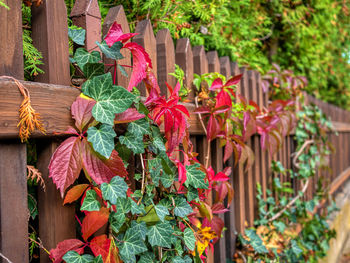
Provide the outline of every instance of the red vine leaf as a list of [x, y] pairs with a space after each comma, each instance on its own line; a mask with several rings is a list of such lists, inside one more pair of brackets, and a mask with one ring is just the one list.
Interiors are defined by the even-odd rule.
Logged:
[[114, 22], [110, 28], [104, 40], [105, 40], [107, 44], [109, 47], [113, 46], [114, 43], [120, 41], [123, 43], [127, 42], [128, 40], [136, 35], [138, 35], [138, 33], [123, 33], [121, 25], [116, 22]]
[[106, 235], [101, 235], [96, 237], [95, 237], [91, 240], [90, 245], [90, 247], [92, 251], [95, 256], [101, 255], [103, 260], [103, 262], [110, 263], [115, 263], [120, 262], [119, 259], [118, 252], [116, 248], [112, 246], [110, 238], [109, 240]]
[[123, 112], [124, 113], [116, 114], [116, 116], [114, 122], [115, 124], [126, 123], [132, 122], [145, 117], [145, 115], [140, 113], [134, 108], [130, 108]]
[[54, 259], [53, 263], [58, 263], [62, 262], [62, 258], [68, 251], [75, 250], [77, 253], [82, 254], [84, 250], [82, 246], [85, 244], [81, 241], [77, 239], [68, 239], [59, 243], [55, 249], [51, 249], [50, 252], [50, 257]]
[[70, 137], [63, 142], [56, 150], [51, 159], [49, 166], [49, 177], [51, 177], [56, 186], [60, 190], [62, 198], [63, 197], [65, 190], [77, 179], [82, 168], [82, 162], [80, 154], [80, 149], [82, 144], [79, 137]]
[[66, 203], [71, 203], [75, 201], [80, 198], [80, 197], [88, 187], [90, 185], [86, 184], [80, 184], [71, 188], [67, 193], [65, 197], [63, 205], [68, 204]]
[[92, 116], [92, 109], [96, 103], [93, 99], [87, 98], [88, 97], [84, 98], [82, 96], [78, 96], [71, 106], [71, 110], [72, 118], [75, 119], [75, 125], [79, 130], [81, 133], [84, 128], [89, 122]]
[[82, 236], [85, 241], [94, 233], [108, 222], [109, 215], [109, 211], [107, 208], [103, 207], [99, 210], [101, 211], [96, 211], [88, 212], [82, 223], [82, 227], [81, 232], [82, 230]]

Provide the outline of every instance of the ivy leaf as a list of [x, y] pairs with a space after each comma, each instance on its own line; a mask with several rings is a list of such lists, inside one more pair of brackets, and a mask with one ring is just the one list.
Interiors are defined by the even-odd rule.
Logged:
[[130, 198], [131, 208], [131, 212], [133, 215], [138, 214], [138, 215], [143, 214], [145, 214], [146, 213], [144, 205], [141, 202], [139, 205], [131, 199]]
[[144, 146], [143, 142], [142, 137], [138, 137], [128, 132], [124, 135], [126, 136], [120, 136], [119, 139], [120, 143], [125, 145], [130, 149], [136, 154], [139, 154], [144, 153]]
[[116, 212], [112, 212], [109, 218], [109, 221], [113, 231], [117, 233], [119, 232], [120, 228], [125, 222], [125, 220], [126, 218], [124, 213], [118, 211]]
[[172, 263], [192, 263], [192, 259], [187, 255], [183, 258], [179, 256], [174, 257]]
[[85, 63], [83, 70], [85, 77], [89, 80], [95, 76], [101, 75], [105, 73], [105, 68], [104, 64], [100, 63], [87, 63], [86, 65]]
[[164, 247], [171, 248], [171, 236], [173, 232], [172, 226], [167, 222], [163, 222], [161, 223], [157, 223], [157, 224], [150, 227], [149, 228], [147, 234], [149, 243], [153, 246], [159, 246]]
[[88, 212], [84, 219], [83, 219], [81, 232], [82, 230], [82, 236], [85, 241], [94, 233], [108, 222], [109, 216], [109, 211], [107, 208], [103, 207], [99, 210], [101, 211], [96, 211]]
[[169, 215], [169, 212], [167, 208], [163, 206], [158, 204], [158, 205], [153, 206], [155, 207], [155, 210], [160, 220], [164, 222], [164, 220], [165, 216]]
[[187, 201], [189, 202], [193, 200], [198, 200], [199, 196], [198, 194], [198, 190], [195, 188], [190, 186], [190, 187], [187, 188]]
[[84, 244], [83, 242], [77, 239], [67, 239], [63, 241], [59, 243], [58, 243], [56, 248], [50, 250], [50, 254], [54, 259], [54, 263], [58, 263], [62, 262], [62, 257], [69, 251], [73, 250], [83, 253], [83, 249], [81, 249]]
[[50, 177], [51, 177], [56, 186], [60, 191], [62, 198], [65, 191], [79, 176], [80, 172], [82, 168], [82, 161], [80, 155], [81, 141], [79, 137], [70, 137], [63, 142], [56, 150], [53, 155], [50, 161], [49, 168]]
[[95, 104], [95, 101], [87, 97], [83, 98], [82, 95], [78, 96], [71, 106], [71, 110], [72, 118], [75, 119], [75, 125], [78, 129], [81, 133], [85, 127], [89, 122], [91, 120], [92, 114], [92, 109]]
[[[103, 263], [103, 259], [101, 255], [99, 255], [94, 259], [93, 263]], [[114, 261], [109, 260], [112, 262]]]
[[256, 233], [254, 230], [250, 229], [246, 229], [245, 232], [246, 235], [249, 239], [249, 244], [252, 246], [256, 253], [268, 253], [268, 251], [264, 245], [261, 239]]
[[83, 86], [83, 93], [88, 96], [94, 99], [96, 103], [92, 110], [92, 114], [97, 121], [108, 124], [113, 125], [114, 123], [115, 114], [123, 112], [128, 109], [134, 100], [135, 96], [122, 87], [118, 86], [113, 86], [112, 78], [110, 73], [105, 73], [107, 74], [97, 76], [93, 78], [87, 84]]
[[114, 148], [114, 138], [116, 135], [115, 130], [114, 132], [113, 126], [107, 124], [103, 124], [98, 128], [94, 127], [90, 127], [87, 132], [88, 133], [87, 140], [92, 143], [94, 150], [103, 156], [108, 159], [110, 156]]
[[123, 76], [128, 77], [128, 75], [124, 67], [119, 64], [117, 64], [118, 68], [122, 74]]
[[117, 198], [120, 197], [124, 198], [126, 197], [126, 193], [128, 189], [128, 186], [124, 180], [124, 179], [118, 176], [116, 176], [111, 179], [110, 183], [105, 183], [101, 184], [101, 188], [102, 194], [104, 199], [110, 201], [114, 206], [117, 202]]
[[147, 230], [146, 223], [142, 221], [138, 223], [139, 222], [133, 221], [131, 223], [131, 229], [136, 232], [140, 234], [140, 236], [144, 241], [146, 238]]
[[162, 183], [165, 188], [169, 188], [173, 183], [175, 179], [175, 176], [171, 174], [165, 173], [163, 173], [161, 177], [160, 178], [160, 179]]
[[116, 205], [117, 211], [125, 214], [129, 212], [130, 212], [131, 208], [131, 203], [129, 199], [128, 198], [124, 198], [118, 197], [116, 203]]
[[126, 232], [124, 237], [123, 238], [121, 243], [116, 246], [118, 246], [120, 255], [123, 261], [128, 262], [132, 261], [131, 262], [135, 261], [135, 255], [141, 254], [142, 253], [148, 250], [139, 232], [135, 231], [131, 228], [129, 228]]
[[291, 248], [294, 254], [298, 256], [304, 251], [299, 247], [299, 246], [295, 240], [291, 240]]
[[188, 248], [189, 250], [193, 251], [195, 248], [196, 239], [193, 232], [190, 228], [186, 228], [184, 231], [184, 240], [185, 244]]
[[85, 38], [86, 30], [81, 28], [80, 29], [76, 29], [68, 28], [68, 35], [71, 40], [75, 43], [79, 45], [84, 46], [85, 42]]
[[87, 51], [83, 48], [78, 48], [75, 53], [74, 55], [74, 59], [79, 67], [83, 72], [85, 72], [84, 67], [87, 63], [98, 63], [101, 59], [100, 52], [96, 51], [92, 51], [91, 53]]
[[143, 137], [143, 135], [152, 133], [151, 132], [150, 130], [150, 126], [148, 120], [145, 118], [131, 122], [128, 126], [128, 132], [137, 137]]
[[156, 262], [155, 259], [155, 257], [153, 253], [149, 252], [144, 252], [146, 253], [141, 254], [138, 263], [145, 263]]
[[96, 41], [96, 43], [99, 47], [100, 49], [107, 58], [110, 58], [115, 60], [119, 60], [124, 58], [120, 51], [120, 50], [123, 46], [124, 45], [120, 42], [119, 41], [114, 43], [110, 48], [106, 42], [107, 41], [103, 41], [100, 43]]
[[63, 260], [67, 263], [92, 263], [92, 262], [94, 259], [95, 258], [91, 255], [80, 255], [75, 251], [69, 251], [63, 256]]
[[101, 206], [98, 200], [97, 199], [97, 195], [95, 191], [96, 190], [90, 190], [86, 191], [86, 195], [81, 206], [80, 210], [83, 211], [99, 211], [101, 207]]
[[175, 215], [180, 217], [184, 217], [193, 212], [193, 210], [189, 204], [187, 203], [186, 199], [185, 199], [181, 197], [177, 197], [176, 199], [175, 197], [175, 204], [174, 213]]
[[184, 184], [187, 187], [191, 185], [192, 186], [195, 188], [204, 189], [208, 189], [208, 182], [206, 182], [204, 181], [205, 177], [205, 173], [197, 168], [201, 167], [200, 166], [200, 164], [196, 163], [195, 164], [187, 166], [186, 164], [186, 171], [187, 179]]

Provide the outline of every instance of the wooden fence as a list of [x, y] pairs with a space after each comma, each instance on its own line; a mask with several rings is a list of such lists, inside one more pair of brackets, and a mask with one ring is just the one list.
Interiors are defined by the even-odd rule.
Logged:
[[[61, 240], [76, 237], [75, 206], [63, 206], [59, 192], [48, 177], [48, 164], [51, 156], [62, 139], [54, 132], [64, 132], [68, 126], [73, 124], [70, 114], [70, 106], [80, 92], [77, 88], [70, 86], [68, 36], [66, 8], [63, 0], [44, 1], [41, 6], [32, 8], [32, 36], [34, 44], [43, 54], [43, 69], [45, 73], [38, 75], [35, 82], [23, 82], [30, 92], [33, 107], [41, 114], [47, 135], [33, 134], [36, 139], [38, 158], [37, 166], [44, 176], [47, 192], [38, 191], [39, 226], [39, 236], [48, 249], [54, 248]], [[17, 124], [19, 120], [18, 109], [22, 99], [13, 81], [2, 81], [0, 86], [0, 252], [8, 257], [13, 263], [28, 262], [28, 213], [27, 208], [26, 145], [19, 142]], [[175, 85], [175, 79], [167, 74], [174, 71], [174, 63], [178, 64], [185, 72], [185, 84], [190, 87], [194, 73], [219, 72], [227, 77], [243, 73], [243, 78], [237, 90], [249, 99], [257, 101], [260, 106], [267, 106], [268, 100], [261, 88], [261, 77], [258, 72], [239, 67], [227, 57], [219, 57], [216, 51], [206, 52], [203, 46], [191, 46], [189, 39], [178, 39], [175, 46], [168, 29], [160, 30], [155, 36], [149, 19], [137, 23], [135, 31], [140, 34], [132, 40], [144, 47], [150, 55], [162, 92], [166, 94], [165, 80], [171, 85]], [[245, 225], [252, 225], [256, 212], [256, 182], [260, 183], [264, 192], [271, 185], [272, 177], [269, 171], [270, 157], [260, 149], [259, 136], [255, 135], [247, 142], [255, 154], [255, 162], [252, 168], [245, 173], [241, 165], [234, 169], [230, 178], [235, 194], [228, 213], [221, 215], [227, 228], [222, 239], [215, 246], [215, 254], [208, 262], [226, 262], [234, 253], [236, 233], [244, 230]], [[23, 81], [22, 27], [21, 0], [4, 0], [11, 10], [0, 7], [0, 75], [9, 75]], [[330, 182], [336, 182], [330, 186], [334, 193], [349, 176], [350, 158], [349, 142], [350, 138], [350, 113], [308, 96], [308, 101], [316, 103], [334, 120], [339, 136], [330, 133], [330, 139], [336, 149], [336, 153], [331, 158], [332, 173], [318, 174], [307, 191], [307, 198], [312, 196], [317, 178], [322, 175], [327, 177]], [[73, 23], [87, 30], [86, 46], [87, 50], [97, 49], [95, 41], [100, 41], [114, 21], [121, 24], [124, 32], [129, 32], [129, 27], [122, 5], [111, 8], [101, 28], [101, 17], [96, 0], [77, 0], [71, 14]], [[190, 123], [191, 138], [202, 162], [207, 142], [196, 114], [191, 114]], [[284, 143], [281, 149], [272, 159], [281, 161], [287, 168], [291, 168], [291, 154], [295, 149], [294, 137], [290, 136], [283, 139]], [[220, 171], [226, 166], [233, 166], [234, 162], [233, 157], [223, 164], [223, 151], [218, 142], [212, 142], [211, 164], [216, 171]], [[118, 73], [117, 83], [122, 86], [127, 86], [129, 80]], [[131, 65], [131, 58], [128, 53], [124, 53], [122, 64]], [[49, 262], [48, 255], [41, 253], [39, 262]], [[290, 181], [288, 177], [280, 176], [281, 182]], [[145, 88], [140, 84], [141, 93], [145, 95]], [[188, 103], [189, 108], [193, 110], [194, 104]], [[191, 100], [195, 96], [190, 94]], [[296, 192], [299, 186], [295, 185]], [[108, 59], [103, 59], [108, 64]]]

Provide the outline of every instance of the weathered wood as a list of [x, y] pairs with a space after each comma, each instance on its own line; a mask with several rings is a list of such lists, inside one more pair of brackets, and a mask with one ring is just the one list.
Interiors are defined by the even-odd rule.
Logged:
[[208, 53], [207, 51], [208, 64], [208, 68], [210, 73], [215, 72], [220, 73], [220, 64], [218, 55], [217, 51], [209, 51]]
[[157, 67], [158, 71], [157, 73], [158, 77], [158, 81], [162, 96], [163, 95], [168, 95], [168, 90], [165, 83], [168, 83], [173, 88], [176, 84], [176, 78], [168, 74], [175, 72], [175, 51], [174, 44], [172, 38], [168, 29], [163, 29], [158, 32], [156, 37], [157, 45]]
[[176, 64], [180, 66], [180, 67], [184, 72], [184, 85], [188, 88], [192, 90], [188, 95], [188, 100], [193, 100], [194, 96], [194, 94], [192, 89], [193, 73], [193, 58], [192, 49], [189, 38], [182, 38], [177, 41], [175, 54], [175, 58]]
[[[134, 42], [142, 46], [149, 55], [150, 59], [151, 59], [152, 67], [154, 74], [157, 75], [157, 52], [156, 39], [153, 32], [152, 26], [150, 20], [146, 19], [148, 20], [143, 20], [137, 23], [135, 30], [135, 33], [139, 33], [133, 38], [133, 42]], [[143, 83], [142, 82], [139, 86], [139, 90], [140, 90], [142, 96], [146, 96], [146, 91], [145, 87]]]
[[230, 61], [228, 56], [223, 56], [225, 57], [221, 57], [219, 58], [220, 68], [220, 73], [226, 77], [228, 79], [231, 75], [231, 70]]
[[[106, 36], [110, 28], [114, 22], [116, 22], [121, 25], [122, 29], [124, 33], [130, 33], [129, 25], [122, 5], [110, 8], [106, 17], [104, 20], [102, 29], [103, 33], [103, 36]], [[119, 69], [117, 69], [116, 76], [116, 84], [123, 87], [128, 87], [129, 82], [129, 78], [123, 75]], [[121, 49], [121, 53], [125, 58], [118, 60], [118, 64], [122, 65], [131, 66], [131, 54], [129, 50], [125, 49]], [[103, 55], [103, 62], [106, 64], [114, 64], [114, 60], [106, 57], [107, 56]], [[129, 67], [124, 67], [124, 68], [129, 77], [131, 75], [132, 69]], [[109, 72], [114, 75], [114, 68], [109, 66]]]
[[[226, 247], [226, 258], [233, 258], [234, 252], [235, 254], [236, 240], [236, 231], [237, 233], [235, 218], [235, 213], [238, 208], [235, 205], [234, 199], [237, 197], [235, 195], [234, 198], [230, 204], [228, 204], [229, 206], [229, 210], [228, 212], [224, 214], [225, 218], [225, 227], [227, 227], [227, 230], [225, 231]], [[236, 176], [234, 172], [234, 156], [231, 156], [228, 161], [228, 166], [232, 168], [232, 172], [229, 177], [229, 181], [233, 187], [234, 181], [234, 176]]]
[[[21, 262], [26, 263], [29, 261], [28, 252], [28, 221], [27, 194], [26, 163], [27, 157], [25, 144], [21, 144], [19, 140], [0, 140], [0, 252], [12, 262]], [[22, 0], [5, 0], [4, 3], [9, 6], [10, 10], [0, 7], [0, 41], [1, 45], [0, 52], [1, 57], [0, 70], [0, 75], [9, 75], [22, 80], [24, 76], [23, 67], [22, 30], [22, 14], [21, 10]], [[8, 262], [4, 259], [0, 258], [0, 262]], [[0, 109], [4, 106], [0, 103]], [[16, 90], [17, 94], [20, 91]], [[0, 125], [0, 131], [2, 130]]]
[[205, 52], [204, 46], [194, 46], [192, 52], [193, 50], [193, 72], [196, 74], [201, 75], [205, 73], [208, 73], [208, 61]]
[[[74, 25], [84, 28], [86, 31], [85, 47], [89, 52], [93, 50], [99, 50], [96, 41], [101, 42], [101, 15], [98, 4], [98, 0], [76, 0], [71, 12], [70, 16]], [[57, 2], [55, 1], [45, 1], [48, 2]]]
[[[231, 74], [233, 76], [239, 75], [241, 73], [238, 65], [236, 62], [230, 62]], [[237, 87], [236, 92], [239, 94], [241, 94], [241, 80], [240, 83], [237, 84]]]

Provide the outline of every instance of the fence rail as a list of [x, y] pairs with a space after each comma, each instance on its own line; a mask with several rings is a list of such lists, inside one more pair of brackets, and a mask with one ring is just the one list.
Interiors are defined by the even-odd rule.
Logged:
[[[44, 59], [43, 69], [45, 73], [38, 76], [35, 82], [23, 82], [30, 92], [33, 107], [41, 114], [47, 136], [34, 132], [33, 137], [37, 138], [38, 166], [43, 175], [46, 186], [46, 192], [38, 191], [39, 225], [39, 235], [45, 247], [52, 249], [62, 240], [76, 237], [76, 230], [73, 206], [62, 206], [62, 199], [48, 175], [48, 163], [61, 138], [54, 133], [65, 131], [68, 126], [73, 124], [70, 114], [70, 106], [80, 91], [76, 88], [70, 86], [66, 9], [64, 0], [46, 1], [41, 6], [32, 8], [32, 35], [34, 44], [42, 52]], [[21, 102], [21, 97], [14, 83], [10, 81], [0, 81], [0, 251], [13, 262], [28, 262], [28, 244], [27, 240], [28, 228], [26, 166], [26, 145], [20, 143], [18, 137], [18, 107]], [[135, 31], [140, 34], [133, 40], [143, 46], [150, 55], [162, 92], [166, 95], [165, 81], [174, 86], [176, 80], [168, 74], [174, 71], [174, 63], [178, 64], [185, 72], [185, 84], [190, 87], [194, 73], [201, 74], [212, 72], [219, 72], [227, 77], [243, 73], [243, 78], [237, 89], [243, 96], [258, 102], [259, 106], [264, 107], [268, 105], [267, 95], [262, 91], [260, 73], [240, 67], [226, 57], [219, 57], [216, 51], [206, 52], [203, 46], [191, 46], [189, 39], [178, 39], [175, 46], [168, 29], [163, 29], [154, 34], [152, 26], [149, 20], [138, 21]], [[209, 258], [209, 262], [226, 262], [226, 258], [232, 258], [235, 248], [236, 232], [242, 232], [246, 225], [252, 225], [257, 212], [256, 191], [256, 183], [260, 182], [265, 197], [274, 176], [279, 176], [282, 182], [291, 181], [289, 177], [281, 175], [270, 175], [270, 160], [279, 160], [286, 168], [292, 168], [291, 154], [295, 151], [295, 143], [292, 135], [286, 137], [282, 147], [272, 158], [260, 149], [259, 136], [255, 135], [248, 142], [256, 157], [253, 167], [246, 172], [240, 164], [234, 168], [230, 180], [234, 188], [235, 196], [228, 213], [221, 215], [227, 228], [222, 239], [215, 246], [214, 256]], [[349, 176], [350, 156], [350, 113], [307, 95], [307, 102], [316, 104], [333, 120], [339, 135], [330, 134], [330, 140], [337, 150], [330, 160], [332, 172], [320, 172], [312, 180], [305, 198], [311, 198], [315, 191], [314, 187], [317, 179], [322, 176], [334, 183], [332, 192], [336, 191]], [[10, 75], [23, 81], [22, 28], [21, 0], [4, 0], [11, 10], [0, 8], [0, 55], [2, 59], [0, 66], [0, 75]], [[122, 5], [111, 8], [101, 28], [101, 17], [96, 0], [77, 0], [71, 14], [73, 23], [87, 30], [85, 49], [92, 50], [96, 48], [95, 41], [101, 41], [101, 31], [105, 35], [114, 21], [121, 24], [125, 33], [130, 31]], [[195, 150], [203, 161], [207, 142], [204, 133], [196, 115], [191, 113], [190, 124], [191, 139], [194, 143]], [[223, 151], [218, 142], [212, 142], [211, 165], [218, 171], [235, 163], [233, 157], [223, 164]], [[118, 73], [117, 84], [126, 87], [129, 80]], [[131, 66], [131, 56], [125, 53], [122, 63]], [[41, 253], [39, 262], [49, 262], [49, 258], [45, 253]], [[140, 85], [141, 94], [146, 95], [145, 87]], [[187, 105], [193, 111], [194, 107], [193, 102]], [[104, 62], [109, 63], [108, 58], [103, 58]], [[190, 93], [190, 99], [194, 99], [194, 94]], [[294, 185], [297, 192], [300, 185]]]

